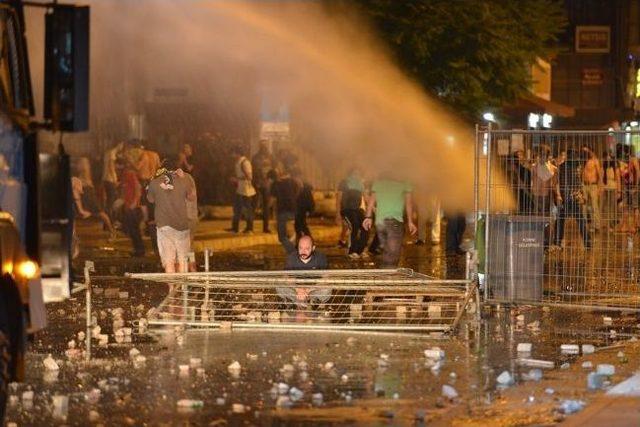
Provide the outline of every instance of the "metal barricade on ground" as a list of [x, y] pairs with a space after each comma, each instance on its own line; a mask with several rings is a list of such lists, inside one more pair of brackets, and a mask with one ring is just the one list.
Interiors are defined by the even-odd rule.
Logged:
[[[362, 270], [260, 271], [239, 271], [168, 274], [127, 274], [130, 278], [169, 284], [169, 295], [149, 316], [149, 325], [183, 325], [193, 327], [222, 328], [226, 327], [327, 330], [433, 331], [448, 332], [458, 325], [468, 303], [475, 295], [475, 288], [469, 280], [441, 280], [418, 273], [409, 269], [383, 270]], [[305, 302], [297, 301], [296, 295], [305, 293], [311, 295]]]
[[478, 270], [484, 274], [484, 296], [486, 301], [496, 303], [548, 304], [597, 309], [640, 310], [640, 236], [640, 168], [634, 147], [640, 148], [640, 133], [629, 131], [618, 132], [600, 131], [546, 131], [494, 130], [490, 128], [477, 131], [475, 166], [475, 202], [477, 246], [485, 261]]

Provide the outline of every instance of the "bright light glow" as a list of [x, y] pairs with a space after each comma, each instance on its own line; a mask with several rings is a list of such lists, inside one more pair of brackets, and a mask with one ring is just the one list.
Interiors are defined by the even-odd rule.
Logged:
[[447, 142], [449, 146], [453, 146], [455, 141], [455, 138], [452, 136], [448, 136], [446, 139]]
[[625, 131], [631, 131], [631, 127], [630, 126], [626, 126], [625, 129]]
[[609, 132], [613, 132], [614, 130], [614, 128], [613, 127], [609, 127], [608, 130]]
[[528, 124], [530, 128], [537, 128], [540, 120], [540, 116], [539, 115], [534, 113], [530, 113], [528, 117]]
[[551, 128], [552, 120], [553, 122], [553, 117], [550, 115], [545, 113], [542, 117], [542, 127], [545, 128]]
[[27, 279], [31, 279], [35, 277], [37, 273], [38, 268], [36, 263], [30, 260], [28, 260], [19, 264], [18, 271], [19, 275], [23, 278]]
[[633, 127], [638, 127], [639, 124], [638, 121], [632, 121], [631, 123], [630, 121], [630, 126]]
[[483, 119], [489, 122], [495, 122], [495, 117], [493, 113], [489, 112], [485, 112], [483, 115]]

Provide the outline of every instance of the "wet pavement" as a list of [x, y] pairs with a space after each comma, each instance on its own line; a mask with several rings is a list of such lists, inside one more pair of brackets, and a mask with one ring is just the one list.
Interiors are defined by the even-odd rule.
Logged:
[[[184, 330], [179, 327], [139, 330], [139, 321], [167, 295], [167, 286], [119, 277], [125, 271], [157, 271], [157, 263], [154, 259], [132, 260], [122, 253], [86, 249], [83, 254], [96, 262], [97, 275], [110, 276], [94, 280], [93, 307], [101, 333], [109, 336], [109, 343], [102, 346], [94, 339], [90, 361], [85, 360], [78, 333], [86, 331], [84, 297], [82, 291], [66, 302], [47, 305], [51, 324], [46, 331], [37, 335], [29, 354], [26, 382], [11, 385], [7, 421], [23, 425], [466, 425], [548, 425], [561, 421], [565, 416], [559, 408], [567, 399], [591, 402], [603, 393], [587, 390], [587, 375], [601, 362], [615, 365], [615, 373], [602, 379], [615, 385], [635, 371], [640, 363], [639, 347], [636, 339], [638, 318], [631, 314], [613, 316], [610, 324], [603, 313], [527, 307], [512, 310], [499, 308], [483, 311], [483, 321], [478, 325], [469, 315], [454, 338], [434, 339], [428, 335], [339, 332]], [[406, 245], [404, 265], [438, 277], [459, 278], [464, 274], [464, 258], [444, 255], [441, 247]], [[283, 258], [279, 246], [267, 246], [232, 252], [215, 252], [211, 262], [216, 270], [255, 270], [280, 268]], [[319, 248], [327, 253], [334, 268], [372, 268], [375, 262], [351, 261], [329, 241], [322, 241]], [[592, 344], [598, 351], [594, 354], [561, 355], [560, 344]], [[554, 369], [541, 369], [542, 379], [532, 366], [522, 366], [516, 361], [523, 357], [553, 362]], [[114, 337], [114, 320], [132, 328], [131, 336]], [[59, 371], [47, 371], [42, 363], [49, 353], [58, 361]], [[426, 357], [424, 351], [437, 346], [445, 352], [442, 361]], [[506, 370], [515, 384], [503, 387], [496, 380]], [[68, 408], [52, 405], [55, 396], [68, 396]], [[529, 355], [517, 353], [518, 343], [530, 343], [533, 349]], [[33, 401], [23, 394], [33, 390]]]

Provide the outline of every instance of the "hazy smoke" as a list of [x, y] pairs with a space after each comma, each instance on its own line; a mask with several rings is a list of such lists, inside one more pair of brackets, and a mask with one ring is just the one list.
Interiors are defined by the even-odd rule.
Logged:
[[[298, 142], [321, 157], [326, 166], [358, 163], [370, 174], [386, 171], [413, 182], [421, 194], [437, 194], [447, 208], [471, 208], [473, 181], [473, 130], [447, 113], [395, 67], [364, 25], [352, 16], [329, 14], [320, 2], [260, 1], [245, 3], [232, 1], [135, 0], [96, 0], [88, 2], [92, 7], [92, 113], [106, 129], [110, 121], [139, 110], [153, 87], [189, 87], [191, 96], [198, 102], [210, 102], [240, 118], [238, 123], [257, 122], [263, 93], [275, 94], [290, 105], [292, 128]], [[39, 42], [31, 41], [32, 52], [37, 51]], [[248, 136], [257, 139], [257, 130]]]

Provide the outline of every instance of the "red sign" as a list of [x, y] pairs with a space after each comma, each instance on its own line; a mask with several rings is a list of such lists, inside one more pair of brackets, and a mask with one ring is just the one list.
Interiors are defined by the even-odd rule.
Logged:
[[604, 80], [604, 71], [599, 68], [586, 68], [582, 70], [582, 85], [589, 86], [602, 85]]

